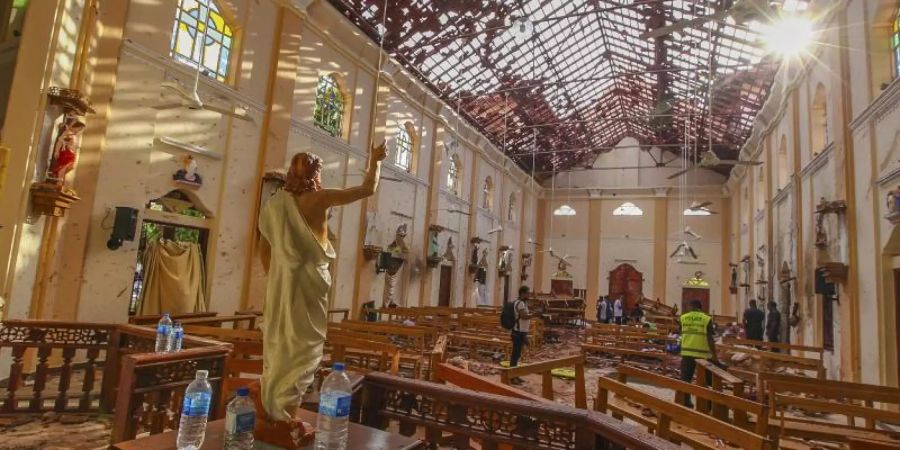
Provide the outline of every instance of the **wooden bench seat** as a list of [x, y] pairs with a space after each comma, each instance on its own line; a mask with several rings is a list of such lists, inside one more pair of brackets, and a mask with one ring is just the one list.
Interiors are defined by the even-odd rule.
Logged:
[[791, 369], [805, 372], [816, 378], [823, 380], [826, 378], [826, 370], [822, 360], [760, 350], [753, 348], [741, 346], [735, 346], [724, 344], [720, 344], [715, 347], [719, 355], [719, 359], [723, 361], [731, 361], [731, 355], [738, 354], [743, 354], [751, 358], [753, 363], [752, 370], [759, 372], [773, 372], [778, 369]]
[[585, 344], [581, 344], [582, 352], [586, 355], [593, 353], [598, 353], [612, 355], [618, 357], [623, 361], [629, 358], [648, 359], [662, 363], [673, 357], [665, 352], [655, 351], [644, 351], [637, 349], [619, 347], [611, 345]]
[[[886, 431], [878, 428], [877, 423], [900, 425], [900, 413], [888, 409], [900, 406], [900, 388], [826, 380], [810, 380], [800, 377], [782, 378], [769, 378], [765, 384], [772, 424], [778, 426], [780, 435], [833, 442], [847, 443], [854, 438], [892, 443], [900, 447], [900, 433]], [[796, 411], [806, 411], [844, 417], [841, 423], [809, 416], [798, 416]]]
[[594, 407], [597, 411], [610, 414], [619, 419], [627, 418], [645, 426], [652, 432], [663, 438], [676, 443], [684, 443], [696, 448], [714, 450], [722, 448], [718, 440], [732, 443], [743, 449], [752, 450], [769, 450], [775, 448], [771, 440], [764, 436], [687, 408], [668, 399], [661, 399], [614, 379], [601, 377], [598, 381], [598, 391]]

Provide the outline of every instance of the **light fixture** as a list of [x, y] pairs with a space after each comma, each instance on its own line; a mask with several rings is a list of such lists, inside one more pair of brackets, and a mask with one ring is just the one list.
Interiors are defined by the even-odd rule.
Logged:
[[793, 16], [785, 16], [769, 24], [760, 25], [761, 39], [767, 51], [783, 57], [792, 57], [797, 55], [808, 47], [812, 41], [814, 36], [813, 22], [802, 16], [791, 15]]
[[561, 205], [561, 206], [554, 210], [553, 214], [556, 216], [574, 216], [577, 214], [575, 209], [570, 206], [566, 204]]
[[526, 16], [521, 16], [510, 19], [509, 25], [509, 31], [515, 40], [521, 42], [525, 41], [532, 37], [534, 30], [534, 24]]

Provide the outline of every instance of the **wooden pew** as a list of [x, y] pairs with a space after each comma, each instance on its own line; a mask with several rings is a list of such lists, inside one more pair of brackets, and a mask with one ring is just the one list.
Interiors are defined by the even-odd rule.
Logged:
[[631, 380], [637, 380], [641, 383], [655, 386], [671, 390], [676, 393], [674, 401], [679, 405], [683, 404], [687, 395], [695, 396], [694, 410], [760, 435], [768, 435], [768, 406], [759, 403], [701, 386], [685, 382], [627, 365], [619, 365], [617, 369], [617, 379], [624, 384]]
[[540, 403], [552, 404], [553, 402], [544, 398], [499, 382], [489, 378], [478, 375], [467, 370], [445, 363], [441, 363], [436, 367], [435, 374], [435, 381], [442, 383], [448, 383], [462, 388], [485, 393], [499, 395], [533, 401]]
[[733, 337], [724, 337], [723, 344], [738, 346], [757, 347], [758, 349], [771, 351], [776, 349], [786, 354], [816, 359], [824, 361], [824, 353], [825, 351], [823, 347], [792, 344], [744, 339]]
[[[128, 323], [136, 325], [156, 325], [162, 317], [159, 313], [152, 315], [137, 315], [129, 317]], [[198, 312], [196, 313], [185, 313], [170, 315], [170, 318], [174, 321], [179, 321], [187, 319], [209, 318], [214, 317], [219, 313], [215, 312]]]
[[[616, 380], [602, 377], [598, 380], [598, 391], [594, 407], [596, 411], [607, 413], [620, 420], [626, 417], [645, 426], [652, 432], [663, 438], [676, 443], [685, 443], [695, 448], [714, 450], [720, 448], [717, 439], [732, 443], [743, 449], [750, 450], [771, 450], [775, 448], [773, 442], [763, 435], [753, 432], [685, 407], [673, 402], [656, 397]], [[704, 388], [683, 383], [695, 389], [691, 392], [697, 394]], [[710, 395], [723, 395], [710, 390]], [[648, 412], [652, 412], [652, 416], [648, 416]], [[727, 400], [717, 399], [723, 402]], [[709, 435], [704, 438], [703, 434]]]
[[[482, 352], [495, 353], [502, 353], [506, 359], [509, 359], [512, 349], [512, 342], [509, 335], [496, 337], [487, 337], [482, 334], [477, 334], [462, 332], [452, 332], [447, 335], [449, 348], [466, 351], [470, 359], [477, 359]], [[523, 352], [527, 352], [528, 347], [523, 348]]]
[[[465, 315], [457, 319], [457, 324], [456, 331], [487, 334], [485, 337], [503, 337], [508, 340], [511, 332], [502, 328], [500, 321], [499, 316], [485, 315]], [[528, 345], [532, 347], [539, 347], [543, 344], [544, 338], [544, 322], [540, 319], [532, 319], [530, 323], [529, 340]]]
[[218, 316], [202, 318], [191, 318], [180, 320], [183, 326], [197, 325], [208, 326], [223, 327], [227, 323], [231, 323], [231, 328], [236, 329], [256, 330], [256, 323], [259, 316], [252, 314], [246, 315]]
[[408, 350], [413, 350], [422, 354], [435, 343], [437, 332], [434, 328], [419, 326], [406, 326], [381, 322], [370, 322], [346, 320], [339, 323], [331, 323], [328, 328], [360, 332], [376, 335], [381, 335], [394, 337], [402, 347]]
[[586, 355], [593, 353], [598, 353], [616, 356], [623, 362], [630, 358], [648, 359], [658, 363], [663, 363], [669, 359], [670, 355], [664, 352], [656, 351], [644, 351], [640, 349], [628, 348], [620, 346], [589, 344], [581, 344], [582, 353]]
[[387, 372], [393, 375], [397, 375], [400, 368], [400, 359], [401, 355], [399, 347], [389, 343], [358, 339], [339, 335], [332, 335], [327, 337], [327, 362], [323, 360], [326, 366], [330, 366], [332, 362], [337, 361], [343, 362], [356, 371], [364, 374], [373, 371]]
[[501, 382], [506, 385], [510, 384], [512, 378], [519, 377], [530, 374], [540, 374], [542, 377], [542, 396], [550, 401], [554, 400], [553, 381], [552, 370], [558, 368], [563, 368], [574, 367], [575, 371], [575, 404], [576, 408], [587, 409], [587, 404], [585, 386], [585, 370], [584, 372], [585, 359], [583, 355], [572, 356], [522, 365], [515, 367], [501, 368]]
[[822, 360], [766, 351], [745, 347], [741, 347], [724, 344], [719, 344], [716, 347], [720, 360], [728, 362], [732, 359], [727, 356], [737, 353], [742, 353], [748, 356], [753, 360], [754, 364], [753, 370], [759, 372], [773, 372], [779, 368], [783, 368], [799, 370], [813, 373], [814, 377], [823, 380], [826, 378], [826, 370]]
[[[743, 379], [717, 366], [706, 360], [696, 360], [697, 364], [695, 375], [695, 383], [700, 386], [711, 389], [718, 392], [723, 392], [727, 389], [731, 390], [730, 394], [736, 397], [747, 398], [746, 383]], [[696, 403], [696, 409], [702, 412], [708, 412], [710, 409], [710, 404], [704, 399], [699, 399]], [[716, 410], [722, 406], [712, 405], [712, 409], [713, 415], [721, 414], [721, 410]]]
[[[773, 425], [777, 426], [780, 436], [794, 437], [832, 442], [848, 443], [852, 439], [858, 439], [890, 443], [900, 448], [900, 433], [886, 431], [877, 428], [877, 423], [882, 422], [900, 426], [900, 412], [895, 411], [900, 404], [900, 389], [891, 387], [827, 380], [810, 380], [799, 377], [791, 377], [794, 379], [772, 378], [765, 380], [768, 404]], [[841, 424], [806, 416], [799, 417], [795, 414], [788, 416], [787, 412], [799, 410], [843, 416], [846, 423]]]

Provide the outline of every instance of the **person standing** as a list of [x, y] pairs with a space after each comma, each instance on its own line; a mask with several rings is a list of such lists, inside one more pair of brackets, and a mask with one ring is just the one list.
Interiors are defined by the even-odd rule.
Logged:
[[762, 310], [758, 309], [756, 300], [750, 300], [748, 308], [743, 312], [743, 324], [747, 339], [761, 341], [763, 340], [763, 333], [765, 317], [765, 314]]
[[[695, 299], [690, 302], [691, 311], [681, 315], [679, 323], [679, 333], [681, 337], [681, 380], [687, 383], [692, 383], [698, 359], [708, 360], [718, 365], [713, 332], [712, 317], [702, 312], [702, 304], [700, 300]], [[690, 395], [685, 395], [685, 407], [694, 408]]]
[[621, 297], [615, 300], [613, 310], [614, 318], [614, 322], [619, 325], [623, 325], [623, 317], [624, 313], [622, 300]]
[[[514, 302], [515, 318], [516, 319], [512, 332], [511, 330], [512, 349], [510, 357], [510, 367], [517, 367], [523, 348], [527, 343], [528, 336], [532, 315], [529, 311], [525, 300], [529, 293], [529, 289], [526, 285], [519, 288], [518, 297]], [[510, 381], [515, 384], [521, 384], [525, 382], [516, 376]]]
[[609, 304], [608, 300], [606, 296], [602, 296], [598, 299], [597, 308], [597, 322], [605, 324], [609, 323], [610, 319], [609, 308]]
[[[773, 301], [769, 301], [767, 305], [768, 309], [768, 313], [766, 321], [766, 336], [768, 341], [776, 343], [780, 342], [781, 318], [779, 311], [777, 309], [777, 304]], [[773, 349], [774, 352], [778, 352], [778, 349]]]

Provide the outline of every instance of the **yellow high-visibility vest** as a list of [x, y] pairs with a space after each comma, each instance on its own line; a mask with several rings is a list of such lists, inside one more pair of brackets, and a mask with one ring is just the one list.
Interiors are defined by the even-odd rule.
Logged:
[[707, 328], [711, 320], [711, 316], [699, 311], [691, 311], [680, 316], [681, 330], [681, 355], [695, 358], [708, 359], [711, 357], [707, 334]]

